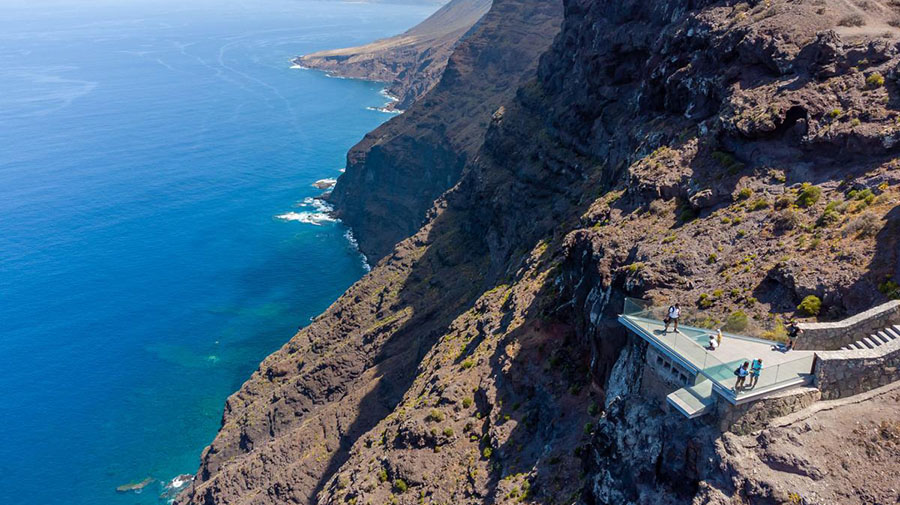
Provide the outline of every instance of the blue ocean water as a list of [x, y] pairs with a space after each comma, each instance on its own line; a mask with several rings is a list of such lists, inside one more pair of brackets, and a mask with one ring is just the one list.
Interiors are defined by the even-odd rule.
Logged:
[[[347, 149], [390, 115], [367, 109], [385, 104], [377, 83], [329, 78], [318, 72], [290, 68], [289, 57], [315, 50], [361, 43], [401, 31], [425, 18], [435, 7], [300, 0], [3, 0], [0, 9], [0, 504], [157, 504], [164, 481], [197, 468], [199, 452], [214, 438], [225, 400], [269, 354], [364, 273], [363, 263], [339, 224], [323, 220], [307, 199], [319, 194], [312, 182], [337, 175]], [[141, 493], [116, 494], [116, 486], [150, 477], [157, 480]]]

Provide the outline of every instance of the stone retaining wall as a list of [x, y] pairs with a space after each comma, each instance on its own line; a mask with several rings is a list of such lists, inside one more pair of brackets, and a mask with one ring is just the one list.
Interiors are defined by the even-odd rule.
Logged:
[[845, 351], [824, 351], [816, 352], [816, 362], [814, 369], [815, 385], [822, 393], [823, 399], [836, 399], [868, 391], [900, 380], [900, 338], [872, 349]]
[[818, 401], [821, 397], [820, 391], [813, 387], [803, 387], [775, 394], [760, 400], [739, 405], [733, 405], [722, 399], [717, 402], [716, 411], [716, 421], [720, 430], [732, 432], [739, 435], [744, 435], [766, 427], [771, 419], [783, 416], [803, 409]]
[[848, 318], [838, 322], [822, 323], [800, 323], [799, 327], [804, 331], [794, 347], [799, 350], [836, 350], [893, 324], [900, 324], [900, 300], [894, 300]]

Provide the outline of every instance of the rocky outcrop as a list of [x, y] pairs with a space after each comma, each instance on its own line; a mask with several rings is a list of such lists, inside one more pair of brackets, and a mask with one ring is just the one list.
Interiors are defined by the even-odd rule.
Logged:
[[[751, 4], [679, 0], [567, 0], [561, 30], [532, 75], [529, 69], [559, 20], [549, 1], [497, 0], [478, 27], [456, 50], [439, 85], [405, 114], [371, 134], [354, 152], [332, 198], [344, 219], [370, 240], [363, 250], [383, 260], [329, 309], [266, 361], [227, 403], [221, 432], [204, 454], [199, 474], [177, 503], [668, 503], [890, 503], [897, 495], [885, 477], [869, 489], [857, 485], [866, 452], [894, 473], [896, 400], [815, 418], [822, 423], [780, 425], [738, 437], [700, 420], [690, 422], [642, 396], [623, 379], [641, 356], [614, 322], [625, 296], [682, 301], [683, 317], [701, 325], [741, 325], [746, 332], [793, 316], [806, 288], [829, 293], [820, 315], [835, 318], [885, 300], [897, 283], [900, 182], [893, 139], [898, 129], [897, 38], [835, 28], [855, 7], [776, 0]], [[747, 410], [747, 431], [770, 413]], [[769, 406], [774, 413], [788, 408], [787, 400]]]
[[405, 110], [426, 93], [437, 83], [443, 73], [450, 55], [460, 40], [490, 8], [491, 0], [451, 0], [423, 22], [400, 35], [376, 41], [362, 46], [322, 51], [295, 58], [294, 64], [325, 71], [334, 75], [377, 81], [388, 83], [387, 92], [397, 100], [389, 104], [388, 109]]

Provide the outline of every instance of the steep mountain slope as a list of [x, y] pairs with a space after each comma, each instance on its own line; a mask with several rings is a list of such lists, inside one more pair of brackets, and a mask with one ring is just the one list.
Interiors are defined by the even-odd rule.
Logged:
[[557, 1], [508, 0], [497, 2], [453, 53], [439, 83], [423, 98], [402, 115], [377, 128], [349, 151], [345, 175], [341, 176], [329, 199], [341, 219], [352, 228], [364, 254], [374, 262], [388, 254], [395, 243], [413, 234], [421, 225], [435, 198], [456, 183], [464, 165], [479, 149], [493, 113], [512, 97], [521, 83], [533, 78], [539, 56], [545, 51], [558, 31], [561, 18], [561, 4]]
[[423, 22], [402, 34], [361, 46], [323, 51], [301, 56], [294, 60], [295, 64], [328, 72], [335, 75], [378, 81], [390, 83], [387, 92], [398, 99], [387, 107], [404, 110], [434, 86], [440, 79], [451, 53], [459, 41], [490, 8], [492, 0], [451, 0]]
[[[614, 320], [626, 295], [683, 302], [686, 316], [698, 324], [739, 323], [777, 329], [772, 315], [793, 316], [804, 296], [820, 297], [822, 318], [838, 317], [885, 300], [899, 281], [900, 115], [898, 35], [892, 30], [842, 30], [858, 9], [898, 13], [892, 6], [776, 0], [751, 4], [692, 0], [566, 0], [563, 28], [539, 64], [537, 75], [493, 113], [483, 144], [459, 169], [459, 181], [436, 201], [422, 228], [401, 243], [324, 314], [268, 359], [228, 403], [219, 436], [205, 453], [197, 481], [178, 503], [586, 503], [827, 503], [814, 493], [816, 472], [792, 472], [790, 465], [753, 465], [748, 460], [775, 457], [783, 437], [801, 445], [818, 444], [817, 437], [773, 431], [758, 436], [770, 445], [754, 449], [752, 436], [738, 441], [709, 424], [688, 421], [635, 394], [641, 349]], [[896, 487], [879, 486], [870, 497], [860, 494], [851, 478], [828, 477], [830, 497], [872, 503], [897, 500]], [[368, 182], [430, 178], [399, 163], [381, 165]], [[458, 115], [423, 115], [407, 128], [450, 129], [465, 125]], [[890, 400], [854, 408], [851, 417], [877, 413], [874, 422], [892, 418]], [[845, 443], [816, 445], [816, 458], [840, 461]], [[367, 180], [361, 169], [346, 174], [344, 196]], [[496, 1], [492, 12], [524, 12], [526, 2]], [[434, 153], [406, 144], [414, 168]], [[870, 436], [838, 430], [830, 436]], [[826, 415], [820, 423], [841, 424]]]

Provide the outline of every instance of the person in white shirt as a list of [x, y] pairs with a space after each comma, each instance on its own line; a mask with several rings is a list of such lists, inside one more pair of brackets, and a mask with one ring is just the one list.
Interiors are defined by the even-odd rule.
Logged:
[[678, 319], [680, 316], [680, 305], [677, 303], [669, 307], [666, 319], [665, 320], [665, 332], [668, 332], [668, 330], [670, 323], [674, 325], [674, 330], [677, 334], [678, 330]]
[[709, 334], [709, 342], [708, 349], [712, 351], [716, 350], [717, 346], [718, 348], [719, 343], [715, 334]]

